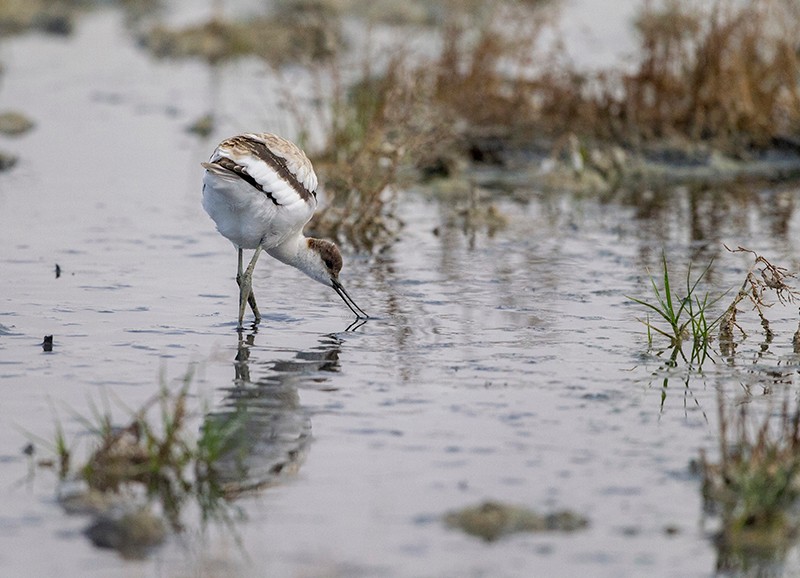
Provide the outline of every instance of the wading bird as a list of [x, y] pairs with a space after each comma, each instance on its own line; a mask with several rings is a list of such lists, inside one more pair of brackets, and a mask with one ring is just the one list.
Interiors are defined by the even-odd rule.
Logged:
[[[358, 319], [368, 319], [367, 314], [355, 304], [338, 279], [342, 264], [342, 257], [336, 245], [330, 241], [305, 237], [302, 230], [313, 215], [317, 206], [316, 189], [318, 180], [311, 163], [302, 150], [291, 142], [273, 134], [246, 133], [226, 139], [218, 145], [208, 163], [201, 163], [205, 170], [203, 181], [203, 207], [215, 223], [219, 232], [238, 248], [239, 322], [240, 328], [248, 302], [257, 322], [261, 319], [252, 288], [252, 274], [262, 249], [278, 260], [298, 269], [313, 279], [334, 289]], [[255, 249], [247, 269], [243, 271], [243, 249]]]

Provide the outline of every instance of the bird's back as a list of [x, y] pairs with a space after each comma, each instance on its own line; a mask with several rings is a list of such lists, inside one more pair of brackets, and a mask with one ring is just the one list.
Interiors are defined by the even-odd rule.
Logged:
[[203, 207], [215, 222], [220, 233], [239, 247], [251, 249], [260, 245], [267, 249], [279, 245], [288, 238], [299, 233], [314, 213], [317, 203], [316, 195], [317, 179], [310, 161], [296, 145], [276, 135], [248, 133], [226, 139], [216, 148], [208, 163], [202, 163], [206, 170], [203, 181]]

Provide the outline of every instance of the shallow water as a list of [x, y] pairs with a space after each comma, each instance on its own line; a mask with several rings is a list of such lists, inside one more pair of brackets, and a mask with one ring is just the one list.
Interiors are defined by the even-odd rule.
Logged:
[[[700, 448], [716, 448], [716, 392], [776, 386], [768, 375], [788, 364], [792, 383], [791, 336], [797, 324], [793, 307], [771, 311], [777, 339], [759, 358], [757, 341], [741, 349], [737, 367], [715, 364], [686, 388], [678, 370], [665, 390], [659, 357], [649, 352], [640, 317], [645, 314], [626, 295], [650, 296], [645, 267], [656, 268], [663, 247], [678, 267], [719, 257], [711, 277], [718, 288], [740, 284], [748, 259], [726, 254], [721, 244], [749, 246], [780, 264], [797, 270], [800, 253], [794, 189], [741, 189], [720, 194], [673, 191], [645, 203], [609, 202], [521, 187], [494, 200], [509, 224], [495, 233], [462, 227], [456, 206], [422, 191], [407, 191], [401, 198], [400, 215], [406, 225], [397, 243], [379, 256], [346, 255], [342, 278], [353, 298], [375, 318], [348, 332], [352, 320], [335, 293], [264, 257], [253, 281], [265, 320], [241, 342], [236, 330], [235, 250], [218, 235], [199, 204], [200, 165], [218, 139], [253, 126], [279, 131], [285, 122], [258, 92], [276, 81], [251, 60], [225, 67], [214, 89], [202, 64], [153, 62], [127, 38], [121, 14], [109, 9], [87, 14], [70, 40], [30, 35], [4, 41], [0, 108], [19, 108], [38, 122], [33, 133], [0, 144], [21, 156], [17, 168], [0, 176], [0, 423], [0, 574], [39, 576], [319, 576], [706, 576], [714, 573], [716, 553], [703, 523], [700, 484], [687, 470]], [[251, 444], [247, 458], [253, 483], [270, 485], [237, 500], [246, 517], [232, 529], [212, 527], [201, 537], [192, 528], [144, 561], [125, 561], [113, 552], [95, 550], [81, 533], [88, 520], [65, 515], [55, 500], [56, 476], [45, 470], [31, 470], [22, 450], [32, 434], [49, 439], [59, 418], [69, 439], [86, 433], [81, 419], [99, 399], [135, 409], [158, 391], [160, 375], [174, 388], [190, 366], [197, 366], [193, 391], [210, 405], [210, 420], [245, 409]], [[440, 515], [488, 499], [519, 503], [544, 511], [568, 508], [590, 519], [589, 529], [572, 534], [515, 535], [490, 545], [443, 526]], [[202, 141], [184, 130], [214, 100], [223, 112], [219, 134]], [[45, 354], [40, 344], [51, 333], [54, 351]]]

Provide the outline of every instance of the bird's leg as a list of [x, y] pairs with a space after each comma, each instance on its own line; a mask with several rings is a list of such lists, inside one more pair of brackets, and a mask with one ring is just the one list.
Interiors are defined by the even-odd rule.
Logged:
[[261, 317], [252, 288], [248, 297], [248, 302], [252, 311], [254, 315], [255, 321], [258, 322], [261, 320]]
[[256, 322], [259, 322], [261, 318], [252, 289], [252, 274], [256, 263], [262, 249], [260, 245], [256, 250], [248, 266], [246, 271], [242, 272], [242, 248], [239, 249], [238, 271], [237, 276], [237, 282], [240, 288], [239, 317], [239, 326], [241, 327], [246, 306], [248, 302], [254, 315]]
[[[243, 319], [244, 311], [244, 307], [242, 307], [242, 300], [243, 290], [242, 286], [243, 278], [243, 249], [238, 247], [238, 263], [236, 281], [240, 289], [240, 307], [238, 320], [239, 322], [239, 328], [241, 328]], [[252, 290], [248, 291], [248, 295], [252, 293]]]

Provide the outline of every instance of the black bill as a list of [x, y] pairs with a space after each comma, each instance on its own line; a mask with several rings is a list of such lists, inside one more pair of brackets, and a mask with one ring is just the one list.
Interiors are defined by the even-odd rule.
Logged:
[[369, 317], [352, 299], [338, 280], [332, 278], [331, 283], [333, 288], [345, 303], [356, 316], [358, 319], [368, 319]]

